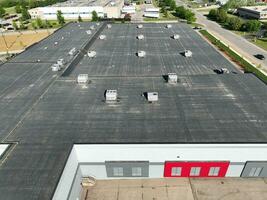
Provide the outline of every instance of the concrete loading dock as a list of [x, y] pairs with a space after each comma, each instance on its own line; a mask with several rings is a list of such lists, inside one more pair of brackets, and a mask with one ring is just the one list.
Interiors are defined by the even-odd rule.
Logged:
[[[123, 145], [138, 144], [148, 145], [157, 144], [189, 144], [193, 146], [202, 143], [204, 146], [230, 144], [236, 149], [242, 144], [255, 146], [248, 149], [251, 157], [244, 157], [242, 162], [249, 163], [253, 157], [257, 162], [251, 169], [261, 167], [259, 161], [266, 162], [265, 148], [254, 151], [260, 145], [266, 145], [267, 139], [266, 108], [267, 92], [266, 85], [251, 74], [242, 74], [228, 61], [188, 26], [184, 24], [173, 24], [168, 30], [165, 24], [143, 24], [143, 28], [138, 29], [135, 24], [113, 24], [110, 29], [97, 25], [90, 36], [86, 32], [92, 23], [80, 23], [81, 30], [77, 24], [68, 25], [47, 39], [29, 49], [1, 67], [0, 80], [3, 87], [1, 91], [1, 108], [5, 111], [0, 114], [5, 123], [1, 123], [1, 142], [18, 142], [12, 152], [0, 168], [0, 199], [49, 199], [53, 198], [62, 200], [59, 186], [75, 181], [75, 173], [83, 175], [70, 161], [74, 158], [77, 164], [80, 157], [93, 158], [106, 159], [99, 156], [84, 156], [90, 154], [78, 154], [77, 158], [71, 152], [74, 144], [86, 143], [89, 147], [99, 144], [119, 144]], [[74, 47], [78, 50], [77, 57], [71, 59], [62, 71], [55, 75], [49, 67], [60, 58], [68, 59], [67, 53]], [[168, 161], [193, 161], [186, 156], [184, 160], [177, 158], [176, 148], [174, 158], [171, 153], [165, 154], [169, 157], [160, 157], [164, 150], [155, 153], [163, 164], [158, 168], [158, 174], [164, 175], [164, 164]], [[118, 90], [117, 102], [106, 103], [104, 93], [108, 89]], [[88, 74], [89, 81], [86, 88], [76, 83], [77, 74]], [[150, 91], [158, 93], [158, 101], [152, 104], [148, 103], [143, 94]], [[163, 76], [175, 72], [179, 78], [176, 84], [168, 84]], [[189, 60], [179, 53], [189, 48], [194, 54]], [[69, 43], [59, 41], [61, 37], [67, 37], [68, 32], [74, 32]], [[135, 55], [140, 49], [147, 52], [146, 57], [140, 59]], [[97, 51], [97, 56], [93, 59], [88, 59], [87, 52], [91, 50]], [[213, 70], [225, 68], [231, 73], [218, 75]], [[221, 153], [221, 161], [233, 162], [234, 160]], [[135, 153], [129, 154], [122, 161], [133, 161]], [[215, 161], [211, 154], [206, 154], [205, 162]], [[108, 36], [106, 40], [97, 40], [100, 33]], [[145, 39], [140, 42], [135, 37], [139, 34], [143, 34]], [[180, 40], [169, 39], [174, 34], [180, 34]], [[116, 153], [113, 158], [105, 161], [117, 162]], [[71, 69], [67, 74], [63, 71], [70, 65]], [[61, 48], [52, 48], [57, 41]], [[70, 195], [71, 185], [67, 194], [65, 187], [64, 195]], [[151, 161], [148, 157], [138, 161]], [[252, 175], [257, 176], [257, 168]], [[26, 74], [21, 65], [27, 69]], [[180, 174], [177, 168], [174, 173]], [[137, 169], [134, 174], [140, 174]], [[116, 173], [121, 174], [119, 168]], [[243, 157], [248, 155], [242, 152]], [[197, 152], [193, 156], [198, 157]]]

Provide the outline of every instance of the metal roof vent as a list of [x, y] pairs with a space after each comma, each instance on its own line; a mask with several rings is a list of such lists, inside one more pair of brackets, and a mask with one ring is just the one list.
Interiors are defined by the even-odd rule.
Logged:
[[84, 84], [88, 83], [89, 79], [88, 74], [79, 74], [77, 78], [77, 83], [80, 84]]
[[144, 51], [138, 51], [137, 54], [138, 57], [143, 58], [146, 56], [146, 52]]
[[106, 35], [101, 35], [100, 34], [99, 39], [102, 40], [106, 39]]
[[192, 57], [192, 52], [189, 50], [185, 50], [184, 52], [184, 56], [187, 57]]
[[117, 90], [106, 90], [105, 95], [105, 100], [108, 101], [116, 101], [117, 99]]
[[140, 34], [137, 36], [137, 39], [142, 40], [144, 39], [144, 35]]
[[144, 25], [140, 24], [136, 27], [140, 29], [144, 27], [142, 26]]
[[76, 48], [72, 48], [69, 52], [68, 54], [72, 56], [75, 55], [76, 51]]
[[91, 30], [87, 30], [86, 32], [88, 35], [92, 34]]
[[52, 68], [52, 71], [56, 72], [61, 70], [61, 67], [56, 63], [57, 64], [53, 64], [51, 68]]
[[173, 39], [178, 40], [180, 37], [180, 35], [176, 34], [175, 33], [172, 37]]
[[96, 56], [96, 52], [94, 51], [89, 51], [87, 54], [89, 58], [94, 58]]
[[94, 25], [90, 26], [90, 30], [94, 30], [96, 28], [93, 26]]
[[167, 24], [166, 27], [166, 28], [170, 29], [168, 28], [172, 28], [172, 25], [171, 24]]
[[168, 73], [168, 83], [172, 84], [176, 84], [178, 79], [178, 77], [176, 73]]
[[65, 64], [64, 59], [62, 58], [57, 60], [57, 64], [61, 67]]
[[158, 92], [147, 92], [147, 100], [150, 102], [157, 102], [158, 100]]
[[113, 26], [110, 24], [108, 24], [107, 27], [109, 29]]

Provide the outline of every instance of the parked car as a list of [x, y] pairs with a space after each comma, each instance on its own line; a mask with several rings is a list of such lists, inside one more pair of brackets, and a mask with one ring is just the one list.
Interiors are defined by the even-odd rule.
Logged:
[[258, 54], [254, 55], [255, 57], [261, 60], [264, 60], [265, 58], [265, 56], [261, 54]]

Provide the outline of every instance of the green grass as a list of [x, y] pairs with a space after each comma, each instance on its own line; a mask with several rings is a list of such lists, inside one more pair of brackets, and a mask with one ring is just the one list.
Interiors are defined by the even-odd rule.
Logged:
[[253, 43], [261, 48], [265, 50], [267, 50], [267, 38], [264, 38], [260, 39], [256, 39], [254, 42], [252, 39], [252, 43]]
[[254, 74], [260, 79], [264, 82], [267, 83], [267, 76], [264, 75], [261, 71], [251, 64], [244, 59], [239, 55], [233, 51], [227, 46], [223, 44], [220, 40], [218, 40], [206, 30], [200, 30], [199, 32], [205, 37], [213, 44], [217, 46], [219, 49], [223, 51], [229, 56], [237, 63], [244, 68], [245, 72], [250, 72]]
[[6, 13], [11, 14], [16, 14], [15, 7], [14, 5], [13, 7], [5, 8]]

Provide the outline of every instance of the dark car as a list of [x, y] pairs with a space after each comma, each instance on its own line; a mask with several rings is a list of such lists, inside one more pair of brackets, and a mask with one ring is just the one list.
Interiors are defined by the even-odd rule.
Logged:
[[261, 60], [264, 60], [265, 58], [265, 56], [261, 54], [258, 54], [254, 55], [255, 57]]

